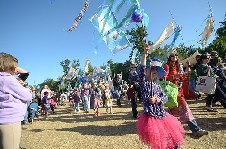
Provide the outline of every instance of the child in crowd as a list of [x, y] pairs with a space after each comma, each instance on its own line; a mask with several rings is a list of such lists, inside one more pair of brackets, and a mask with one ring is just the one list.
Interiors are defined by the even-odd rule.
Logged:
[[108, 109], [110, 109], [110, 112], [112, 115], [113, 113], [113, 107], [112, 109], [113, 104], [111, 96], [111, 92], [108, 85], [107, 84], [105, 90], [106, 104], [106, 113], [108, 113], [109, 112]]
[[93, 86], [94, 88], [93, 87], [94, 91], [94, 109], [93, 107], [94, 111], [94, 116], [100, 116], [99, 110], [101, 99], [101, 94], [102, 96], [100, 88], [97, 87], [95, 82]]
[[74, 112], [79, 113], [80, 111], [80, 107], [79, 106], [81, 98], [80, 90], [77, 88], [78, 89], [74, 89], [74, 93], [73, 93], [72, 97], [74, 100]]
[[45, 118], [49, 117], [48, 116], [48, 112], [50, 108], [50, 99], [48, 98], [48, 94], [50, 94], [46, 91], [45, 93], [44, 91], [44, 97], [42, 99], [42, 108], [45, 114]]
[[141, 62], [141, 66], [139, 66], [137, 70], [138, 74], [138, 80], [140, 81], [141, 93], [141, 97], [144, 109], [144, 112], [138, 118], [136, 125], [137, 131], [139, 136], [142, 141], [150, 147], [154, 149], [172, 149], [177, 148], [183, 143], [184, 139], [184, 131], [183, 127], [176, 117], [173, 116], [166, 112], [163, 105], [168, 99], [161, 87], [157, 82], [158, 79], [162, 77], [165, 73], [165, 71], [160, 60], [156, 59], [152, 59], [149, 66], [146, 67], [146, 57], [150, 48], [149, 44], [145, 46], [143, 57]]
[[24, 71], [23, 69], [18, 67], [18, 59], [11, 55], [6, 53], [0, 52], [0, 148], [7, 149], [18, 149], [19, 147], [21, 135], [21, 122], [24, 118], [25, 113], [27, 110], [27, 102], [31, 101], [32, 100], [32, 96], [30, 92], [18, 82], [18, 80], [12, 75], [23, 73]]
[[71, 94], [69, 97], [69, 105], [70, 107], [74, 107], [74, 100]]
[[32, 124], [33, 122], [35, 117], [39, 118], [37, 117], [39, 117], [38, 112], [39, 107], [38, 106], [37, 99], [33, 99], [31, 104], [29, 105], [28, 109], [29, 115], [28, 113], [30, 121]]
[[83, 98], [84, 109], [86, 113], [89, 113], [90, 109], [90, 93], [91, 93], [89, 84], [86, 82], [83, 84], [83, 88], [81, 90]]
[[53, 114], [56, 112], [54, 111], [56, 107], [57, 103], [57, 100], [55, 96], [53, 95], [50, 99], [50, 107]]

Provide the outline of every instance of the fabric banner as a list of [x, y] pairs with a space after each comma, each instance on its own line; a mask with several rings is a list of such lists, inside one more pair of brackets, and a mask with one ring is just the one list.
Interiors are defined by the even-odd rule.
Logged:
[[151, 48], [150, 52], [152, 52], [160, 47], [160, 45], [174, 33], [174, 31], [175, 27], [173, 22], [169, 22], [171, 23], [167, 23], [169, 24], [167, 25], [162, 33], [158, 39], [154, 44], [155, 45], [151, 46]]

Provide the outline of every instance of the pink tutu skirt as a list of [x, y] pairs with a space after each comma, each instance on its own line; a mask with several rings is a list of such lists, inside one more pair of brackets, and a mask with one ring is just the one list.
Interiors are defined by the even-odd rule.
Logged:
[[140, 140], [146, 144], [149, 148], [158, 149], [172, 149], [176, 146], [180, 146], [184, 141], [184, 129], [180, 122], [177, 119], [177, 118], [167, 113], [166, 117], [164, 118], [157, 118], [145, 115], [146, 114], [141, 114], [138, 118], [138, 120], [136, 124], [136, 127]]

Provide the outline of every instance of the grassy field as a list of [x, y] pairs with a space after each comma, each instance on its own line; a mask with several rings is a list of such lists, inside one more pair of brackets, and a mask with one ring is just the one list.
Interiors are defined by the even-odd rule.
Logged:
[[[33, 124], [25, 125], [22, 126], [22, 131], [21, 146], [27, 149], [95, 149], [93, 148], [102, 149], [147, 149], [147, 146], [141, 143], [136, 133], [135, 126], [136, 120], [132, 118], [131, 108], [130, 105], [125, 104], [119, 108], [114, 105], [114, 114], [108, 114], [105, 112], [105, 108], [100, 108], [101, 115], [98, 117], [93, 117], [93, 110], [89, 113], [82, 112], [78, 114], [72, 112], [71, 108], [67, 105], [58, 107], [55, 114], [50, 114], [49, 118], [45, 119], [41, 117], [40, 121], [35, 120]], [[183, 149], [226, 149], [226, 109], [220, 106], [215, 108], [219, 111], [217, 112], [208, 112], [204, 109], [205, 101], [203, 100], [188, 100], [189, 105], [200, 127], [210, 132], [209, 134], [200, 138], [195, 138], [192, 134], [187, 125], [183, 124], [186, 131], [185, 142], [183, 146], [180, 147]], [[140, 114], [142, 112], [142, 108], [139, 103], [138, 108]]]

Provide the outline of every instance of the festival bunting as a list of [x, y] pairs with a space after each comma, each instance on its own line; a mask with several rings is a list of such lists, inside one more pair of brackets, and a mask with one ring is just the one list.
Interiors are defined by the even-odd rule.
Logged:
[[66, 80], [70, 80], [79, 72], [77, 71], [72, 67], [70, 67], [70, 69], [67, 75], [66, 76]]
[[183, 28], [179, 25], [177, 25], [174, 31], [174, 36], [173, 40], [170, 45], [167, 51], [168, 52], [170, 52], [173, 48], [177, 39], [179, 36], [182, 29]]
[[208, 40], [212, 33], [214, 29], [214, 23], [213, 14], [210, 8], [210, 11], [206, 24], [205, 28], [201, 35], [202, 35], [200, 42], [203, 47], [206, 45]]
[[88, 8], [89, 4], [89, 0], [86, 0], [84, 5], [78, 16], [74, 19], [74, 24], [73, 22], [72, 28], [71, 26], [68, 30], [68, 32], [72, 32], [73, 30], [77, 28], [78, 24], [81, 20], [85, 13]]

